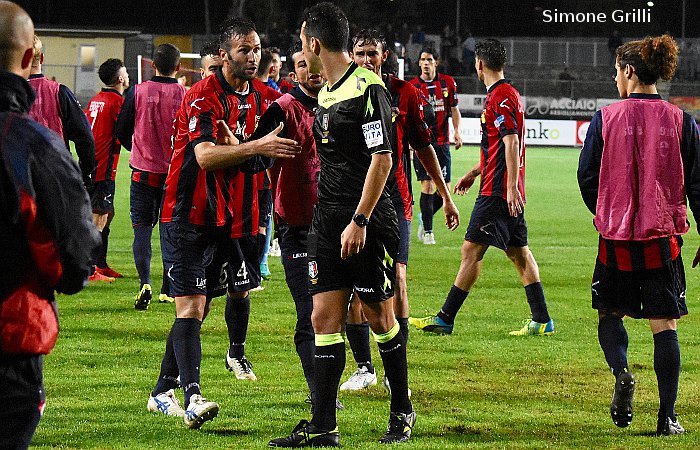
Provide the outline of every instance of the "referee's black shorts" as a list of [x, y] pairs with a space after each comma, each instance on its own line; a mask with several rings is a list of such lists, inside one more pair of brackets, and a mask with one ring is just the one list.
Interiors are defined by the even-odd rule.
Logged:
[[309, 291], [312, 295], [324, 292], [346, 289], [354, 290], [362, 301], [369, 303], [380, 302], [392, 297], [395, 279], [394, 262], [398, 249], [399, 235], [397, 217], [393, 206], [388, 199], [382, 199], [376, 206], [368, 224], [365, 245], [361, 252], [346, 259], [341, 259], [341, 234], [351, 221], [356, 208], [332, 208], [319, 206], [315, 208], [312, 226], [308, 236]]

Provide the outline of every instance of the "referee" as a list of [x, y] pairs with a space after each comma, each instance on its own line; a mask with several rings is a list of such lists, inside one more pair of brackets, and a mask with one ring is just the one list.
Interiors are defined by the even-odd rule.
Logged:
[[396, 214], [385, 186], [392, 165], [390, 136], [392, 112], [388, 93], [378, 75], [354, 64], [346, 51], [349, 33], [347, 17], [337, 6], [324, 1], [305, 11], [300, 36], [310, 73], [324, 72], [329, 82], [319, 93], [313, 132], [321, 167], [318, 189], [318, 201], [308, 238], [309, 290], [313, 297], [312, 321], [315, 334], [315, 398], [311, 423], [303, 419], [289, 436], [271, 440], [269, 445], [275, 447], [340, 446], [335, 405], [336, 394], [345, 363], [345, 344], [341, 333], [346, 319], [348, 302], [353, 290], [357, 293], [377, 341], [392, 391], [389, 426], [380, 443], [402, 442], [409, 439], [416, 417], [408, 395], [405, 339], [395, 318], [391, 302], [386, 302], [393, 294], [394, 273], [391, 269], [391, 261], [397, 250], [398, 226]]

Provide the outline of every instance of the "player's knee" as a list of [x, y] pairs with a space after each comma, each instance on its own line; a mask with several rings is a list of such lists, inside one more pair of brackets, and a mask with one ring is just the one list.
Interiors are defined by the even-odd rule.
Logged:
[[474, 263], [482, 260], [485, 253], [488, 247], [465, 240], [462, 245], [461, 250], [461, 258], [463, 263]]

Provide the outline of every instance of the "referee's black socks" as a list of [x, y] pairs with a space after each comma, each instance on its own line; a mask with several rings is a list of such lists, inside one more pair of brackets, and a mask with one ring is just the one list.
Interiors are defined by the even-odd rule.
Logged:
[[391, 407], [389, 411], [399, 413], [410, 413], [414, 410], [408, 396], [408, 381], [406, 351], [405, 341], [400, 329], [398, 322], [395, 322], [393, 327], [385, 333], [374, 335], [377, 342], [387, 378], [391, 387]]
[[336, 425], [336, 402], [338, 386], [344, 369], [346, 360], [345, 353], [345, 344], [341, 333], [333, 333], [331, 334], [315, 334], [315, 341], [315, 399], [314, 397], [312, 424], [321, 430], [328, 431], [335, 429]]

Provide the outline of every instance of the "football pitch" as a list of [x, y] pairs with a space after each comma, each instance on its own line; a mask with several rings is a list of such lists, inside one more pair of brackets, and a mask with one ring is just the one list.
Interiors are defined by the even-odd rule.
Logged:
[[[527, 148], [526, 196], [530, 246], [538, 263], [550, 311], [558, 333], [552, 337], [508, 337], [530, 315], [524, 292], [512, 265], [501, 251], [492, 248], [486, 255], [482, 274], [461, 310], [452, 336], [433, 336], [412, 329], [408, 347], [409, 379], [417, 422], [410, 442], [400, 448], [430, 449], [499, 448], [700, 448], [700, 269], [689, 269], [699, 241], [693, 221], [684, 245], [690, 314], [678, 323], [683, 365], [677, 411], [687, 434], [668, 438], [654, 438], [658, 402], [651, 333], [646, 322], [625, 320], [629, 335], [629, 361], [637, 379], [634, 422], [624, 430], [613, 425], [608, 412], [614, 382], [597, 342], [597, 315], [590, 307], [590, 283], [598, 241], [591, 217], [580, 198], [576, 178], [578, 148]], [[264, 282], [264, 291], [253, 293], [246, 351], [259, 381], [238, 381], [223, 365], [228, 345], [223, 298], [213, 300], [211, 313], [202, 326], [202, 395], [221, 404], [218, 417], [197, 431], [187, 429], [181, 420], [147, 412], [146, 403], [157, 376], [167, 336], [174, 316], [174, 304], [153, 303], [145, 313], [132, 307], [139, 286], [131, 250], [132, 234], [128, 212], [129, 175], [128, 152], [122, 152], [117, 181], [116, 216], [111, 228], [108, 263], [126, 276], [111, 284], [93, 283], [76, 296], [58, 296], [61, 330], [55, 350], [44, 359], [47, 405], [33, 442], [33, 448], [166, 449], [266, 448], [268, 439], [288, 434], [301, 418], [310, 418], [306, 386], [293, 341], [295, 314], [279, 258], [270, 257], [271, 280]], [[459, 267], [459, 250], [478, 188], [474, 187], [465, 197], [454, 196], [462, 217], [458, 232], [447, 231], [441, 210], [434, 221], [437, 245], [427, 246], [416, 240], [414, 219], [408, 275], [408, 291], [413, 317], [438, 311]], [[360, 393], [339, 393], [346, 408], [337, 415], [344, 448], [379, 448], [377, 441], [388, 425], [389, 400], [380, 383]], [[479, 160], [478, 147], [470, 146], [453, 152], [453, 181]], [[160, 250], [154, 230], [152, 274], [155, 298], [161, 283]], [[356, 368], [348, 345], [344, 381]], [[384, 374], [374, 342], [373, 355], [380, 379]]]

